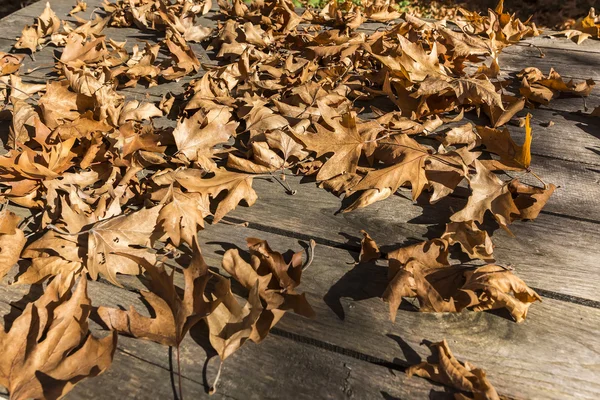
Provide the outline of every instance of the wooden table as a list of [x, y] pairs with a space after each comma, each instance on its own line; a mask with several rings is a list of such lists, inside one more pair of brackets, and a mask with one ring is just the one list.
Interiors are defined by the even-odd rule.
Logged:
[[[301, 179], [288, 179], [296, 194], [288, 196], [278, 183], [255, 179], [259, 199], [253, 207], [239, 207], [225, 219], [232, 223], [249, 222], [247, 227], [221, 223], [209, 226], [198, 235], [208, 264], [217, 267], [224, 249], [233, 244], [244, 250], [246, 236], [265, 238], [275, 250], [299, 249], [311, 238], [318, 243], [315, 260], [304, 276], [302, 287], [318, 316], [310, 320], [288, 313], [261, 345], [248, 343], [225, 363], [218, 393], [213, 398], [271, 398], [312, 399], [316, 398], [395, 399], [452, 398], [451, 392], [422, 378], [407, 378], [404, 368], [431, 354], [423, 342], [447, 339], [456, 356], [485, 369], [499, 393], [514, 398], [563, 399], [600, 399], [600, 118], [585, 115], [600, 103], [600, 92], [597, 88], [588, 99], [560, 99], [531, 112], [534, 132], [532, 168], [547, 181], [560, 187], [534, 222], [518, 222], [511, 226], [515, 239], [500, 230], [493, 235], [497, 260], [514, 266], [517, 274], [543, 297], [543, 302], [532, 305], [526, 321], [518, 325], [502, 313], [425, 314], [401, 308], [394, 324], [389, 321], [387, 306], [378, 298], [386, 284], [386, 267], [382, 264], [353, 265], [359, 252], [360, 229], [367, 229], [384, 250], [440, 233], [448, 216], [465, 202], [465, 196], [451, 196], [435, 206], [413, 203], [405, 192], [356, 212], [340, 214], [341, 200]], [[98, 378], [85, 380], [66, 397], [73, 399], [105, 399], [122, 398], [161, 399], [177, 397], [173, 355], [168, 348], [152, 342], [121, 337], [112, 367]], [[514, 74], [526, 66], [535, 66], [547, 73], [552, 66], [565, 78], [600, 80], [600, 41], [588, 40], [579, 46], [568, 40], [539, 37], [507, 48], [499, 60], [504, 73]], [[187, 399], [207, 397], [206, 391], [215, 376], [218, 362], [199, 325], [182, 343], [183, 390]], [[102, 281], [89, 283], [89, 292], [95, 306], [134, 306], [139, 310], [146, 309], [134, 290], [120, 289]], [[0, 50], [9, 52], [22, 28], [42, 12], [45, 2], [39, 2], [0, 20]], [[1, 284], [0, 289], [0, 314], [19, 313], [27, 301], [39, 294], [39, 288]], [[50, 76], [55, 48], [47, 47], [36, 55], [36, 62], [27, 57], [22, 71], [38, 66], [43, 67], [22, 78], [29, 82], [45, 82]], [[168, 91], [179, 94], [190, 77], [149, 89], [140, 86], [124, 91], [130, 99], [157, 101]], [[104, 34], [116, 40], [128, 40], [129, 48], [138, 41], [154, 38], [136, 29], [107, 28]], [[74, 1], [50, 1], [59, 18], [65, 18]], [[211, 61], [201, 45], [193, 47], [202, 62]], [[100, 1], [88, 1], [87, 17]], [[127, 288], [135, 288], [134, 278], [122, 280]], [[215, 22], [204, 16], [199, 23], [215, 26]], [[364, 30], [375, 30], [377, 24], [364, 24]], [[508, 126], [516, 136], [523, 129]]]

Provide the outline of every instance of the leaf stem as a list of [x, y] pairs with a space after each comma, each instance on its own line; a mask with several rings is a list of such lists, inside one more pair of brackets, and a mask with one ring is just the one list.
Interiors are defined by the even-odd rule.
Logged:
[[178, 343], [176, 347], [176, 357], [177, 361], [178, 377], [179, 397], [180, 400], [183, 400], [182, 379], [181, 373], [180, 354], [180, 344]]
[[314, 259], [314, 258], [316, 243], [313, 239], [310, 239], [309, 243], [310, 247], [307, 249], [308, 253], [308, 259], [305, 265], [303, 266], [302, 271], [305, 271], [312, 263]]
[[525, 170], [537, 179], [544, 185], [544, 189], [547, 189], [548, 187], [547, 183], [540, 178], [537, 174], [530, 169]]
[[209, 395], [214, 395], [212, 394], [216, 393], [217, 387], [221, 374], [222, 370], [223, 362], [224, 361], [220, 360], [219, 368], [215, 379], [212, 386], [209, 390]]

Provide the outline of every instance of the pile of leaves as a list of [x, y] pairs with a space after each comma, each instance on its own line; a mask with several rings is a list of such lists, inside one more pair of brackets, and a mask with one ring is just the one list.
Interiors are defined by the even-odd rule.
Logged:
[[[389, 252], [389, 286], [383, 295], [393, 320], [402, 298], [416, 298], [421, 312], [449, 312], [506, 308], [518, 323], [525, 319], [529, 306], [541, 298], [509, 269], [495, 264], [491, 234], [494, 223], [507, 231], [514, 221], [535, 219], [555, 188], [552, 184], [532, 185], [518, 178], [506, 179], [505, 171], [517, 171], [537, 177], [530, 169], [533, 136], [529, 115], [521, 121], [526, 141], [518, 145], [504, 126], [524, 107], [536, 107], [564, 94], [587, 96], [595, 82], [565, 82], [556, 71], [523, 70], [516, 82], [500, 77], [499, 53], [519, 40], [540, 34], [535, 26], [503, 11], [502, 3], [486, 15], [466, 11], [453, 22], [428, 22], [407, 14], [400, 15], [388, 0], [351, 4], [332, 1], [321, 10], [307, 8], [300, 15], [289, 0], [219, 1], [219, 23], [215, 30], [196, 24], [196, 18], [212, 9], [210, 1], [120, 0], [104, 4], [104, 13], [88, 21], [76, 15], [87, 7], [81, 0], [74, 5], [75, 22], [62, 21], [48, 6], [32, 25], [25, 27], [14, 48], [34, 53], [42, 46], [56, 46], [60, 52], [54, 66], [57, 77], [42, 85], [23, 82], [18, 72], [25, 55], [0, 53], [1, 99], [11, 118], [8, 153], [0, 157], [0, 179], [4, 203], [29, 209], [32, 215], [23, 221], [5, 206], [0, 215], [0, 277], [7, 275], [18, 261], [21, 267], [14, 284], [37, 284], [49, 281], [44, 295], [25, 310], [7, 334], [0, 331], [0, 348], [35, 348], [34, 352], [2, 352], [0, 382], [17, 398], [62, 396], [84, 377], [98, 374], [109, 366], [118, 333], [177, 347], [194, 324], [206, 322], [210, 342], [223, 361], [248, 340], [260, 342], [288, 310], [310, 318], [315, 314], [299, 287], [304, 267], [301, 251], [288, 259], [260, 239], [248, 238], [248, 255], [232, 249], [224, 254], [220, 274], [207, 268], [196, 235], [208, 219], [215, 225], [242, 202], [251, 207], [259, 198], [252, 186], [254, 178], [267, 177], [284, 182], [289, 173], [313, 177], [324, 190], [354, 198], [345, 213], [385, 200], [403, 187], [410, 186], [413, 200], [436, 203], [462, 187], [472, 192], [463, 208], [452, 214], [441, 237]], [[146, 275], [149, 289], [141, 294], [156, 316], [147, 318], [136, 311], [101, 307], [96, 311], [112, 335], [100, 340], [89, 335], [87, 321], [91, 302], [86, 293], [86, 280], [102, 279], [120, 287], [119, 274]], [[150, 87], [189, 77], [195, 77], [178, 93], [168, 94], [158, 103], [127, 100], [121, 89], [143, 85]], [[157, 33], [159, 42], [131, 48], [104, 35], [106, 27], [128, 27]], [[366, 232], [360, 262], [381, 257], [381, 252]], [[488, 127], [459, 122], [467, 111], [481, 112], [489, 118]], [[212, 53], [215, 64], [201, 65], [192, 43], [201, 43]], [[368, 33], [359, 28], [367, 21], [388, 22], [387, 28]], [[452, 247], [477, 263], [463, 264], [449, 258]], [[67, 360], [81, 357], [97, 362], [85, 371]], [[156, 125], [152, 120], [162, 117], [174, 120], [173, 127]], [[245, 300], [232, 291], [232, 280], [245, 291]], [[26, 336], [35, 319], [38, 333]], [[69, 340], [56, 340], [67, 330]], [[67, 325], [65, 315], [75, 315]]]

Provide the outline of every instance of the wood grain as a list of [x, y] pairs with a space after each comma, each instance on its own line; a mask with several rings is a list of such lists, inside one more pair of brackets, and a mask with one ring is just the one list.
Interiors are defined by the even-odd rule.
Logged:
[[[379, 393], [386, 393], [393, 398], [427, 398], [430, 392], [439, 393], [444, 398], [451, 398], [450, 394], [444, 396], [445, 388], [420, 378], [409, 378], [402, 372], [330, 351], [315, 351], [315, 346], [295, 341], [283, 334], [272, 335], [259, 345], [249, 343], [228, 359], [224, 366], [217, 394], [209, 398], [257, 399], [290, 397], [305, 399], [319, 398], [328, 399], [341, 399], [349, 397], [366, 398]], [[151, 342], [120, 336], [113, 363], [109, 369], [99, 377], [82, 381], [66, 398], [71, 399], [114, 399], [117, 393], [119, 398], [138, 399], [158, 398], [163, 399], [176, 398], [177, 379], [175, 353], [167, 347]], [[197, 325], [183, 342], [180, 348], [184, 398], [208, 398], [207, 390], [216, 375], [219, 362], [205, 338], [205, 328]], [[88, 293], [96, 305], [123, 306], [133, 305], [144, 315], [145, 307], [136, 294], [105, 283], [90, 282]], [[22, 304], [19, 300], [24, 294], [29, 301], [28, 286], [4, 286], [0, 287], [0, 317], [9, 314], [19, 315]], [[106, 334], [99, 325], [92, 323], [92, 332], [98, 337]], [[9, 306], [10, 302], [18, 302], [16, 306]]]

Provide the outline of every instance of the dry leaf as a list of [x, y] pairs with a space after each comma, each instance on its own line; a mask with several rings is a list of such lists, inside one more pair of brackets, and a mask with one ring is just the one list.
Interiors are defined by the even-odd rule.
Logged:
[[91, 303], [86, 293], [87, 281], [82, 277], [73, 293], [61, 295], [58, 289], [60, 279], [56, 279], [48, 285], [43, 295], [36, 301], [28, 304], [24, 311], [13, 323], [9, 332], [0, 329], [0, 348], [2, 355], [0, 362], [0, 384], [8, 389], [11, 399], [47, 398], [52, 399], [63, 398], [80, 380], [101, 374], [110, 366], [116, 349], [117, 335], [114, 331], [108, 336], [102, 339], [98, 339], [90, 334], [88, 326], [88, 317], [91, 310]]

